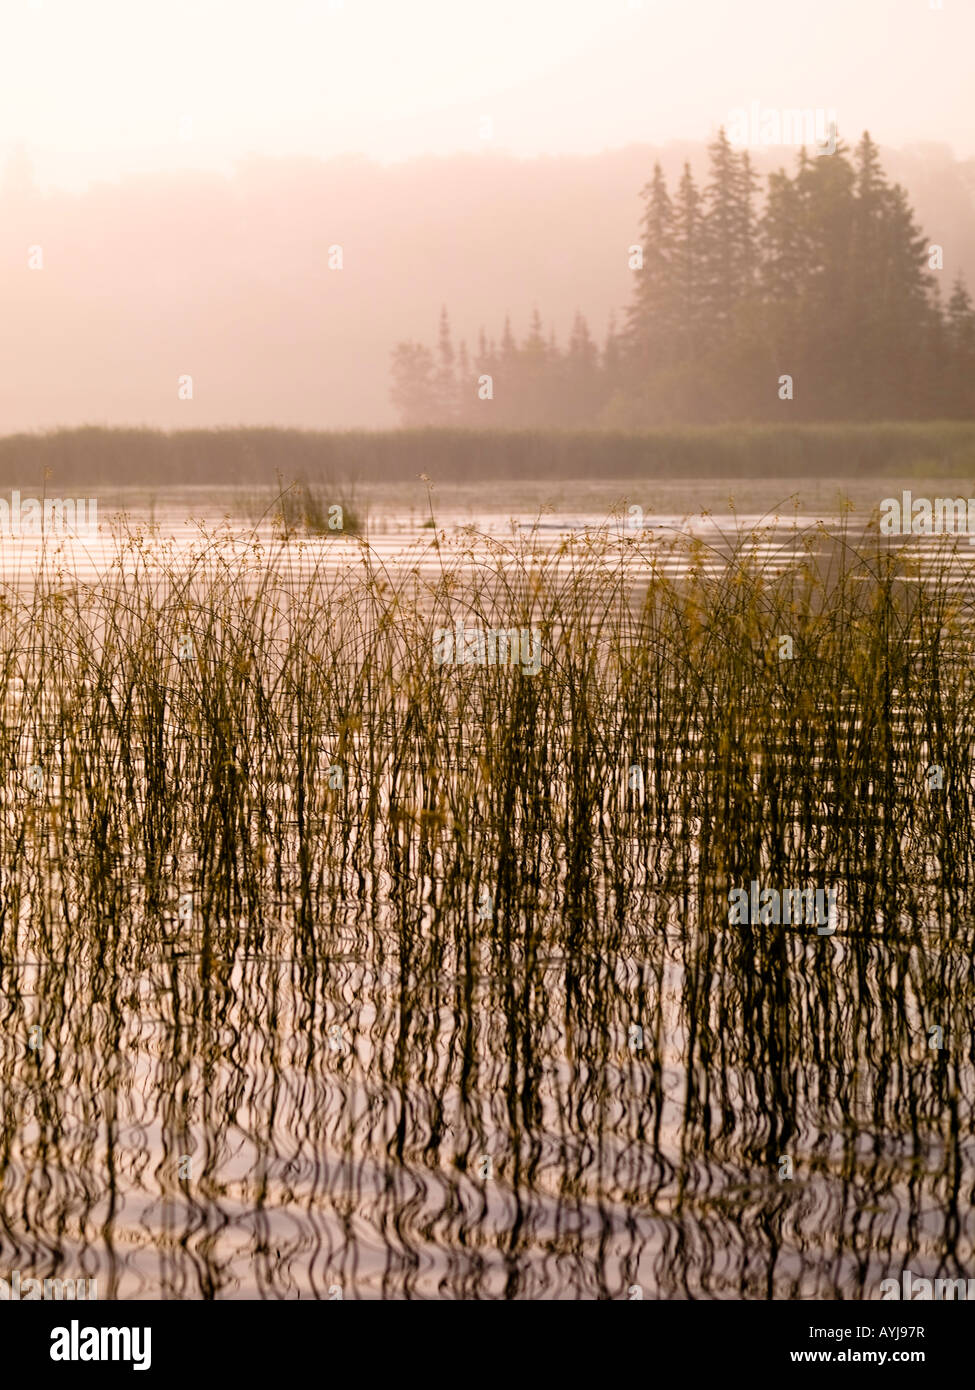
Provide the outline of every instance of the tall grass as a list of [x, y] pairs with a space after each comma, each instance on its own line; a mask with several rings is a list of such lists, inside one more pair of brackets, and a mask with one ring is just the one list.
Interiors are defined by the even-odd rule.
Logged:
[[357, 536], [365, 530], [365, 516], [356, 502], [354, 486], [336, 484], [334, 480], [324, 484], [309, 484], [306, 478], [299, 478], [288, 484], [279, 473], [275, 486], [253, 493], [245, 491], [237, 495], [237, 511], [256, 528], [270, 520], [275, 524], [284, 540], [305, 536], [328, 537]]
[[[136, 1246], [170, 1232], [161, 1280], [170, 1293], [215, 1292], [239, 1275], [238, 1249], [203, 1233], [235, 1230], [263, 1291], [361, 1278], [383, 1293], [421, 1292], [431, 1250], [444, 1280], [470, 1295], [575, 1291], [621, 1297], [634, 1281], [658, 1292], [854, 1295], [905, 1262], [957, 1271], [972, 1259], [971, 1154], [975, 1068], [974, 938], [967, 902], [975, 867], [971, 570], [939, 551], [924, 569], [874, 535], [813, 529], [767, 547], [768, 535], [665, 541], [591, 533], [546, 550], [536, 534], [509, 542], [434, 534], [410, 569], [388, 573], [364, 541], [348, 566], [333, 567], [320, 547], [214, 534], [187, 557], [123, 536], [119, 567], [93, 587], [44, 571], [28, 591], [7, 587], [0, 602], [0, 755], [7, 771], [0, 822], [1, 1230], [41, 1260], [44, 1231], [63, 1259], [98, 1260], [115, 1189], [142, 1215]], [[754, 880], [778, 886], [837, 885], [841, 920], [833, 937], [804, 926], [729, 925], [728, 891]], [[542, 669], [433, 663], [435, 630], [465, 626], [538, 629]], [[139, 1291], [148, 1277], [134, 1255], [107, 1263], [115, 1292]], [[293, 1210], [302, 1236], [274, 1247], [261, 1220]], [[801, 1182], [776, 1182], [781, 1155], [793, 1156]], [[383, 1259], [362, 1272], [356, 1230]]]
[[975, 470], [975, 422], [945, 422], [814, 425], [684, 427], [643, 432], [550, 430], [436, 429], [322, 432], [267, 428], [162, 431], [94, 427], [0, 437], [0, 485], [23, 488], [24, 479], [39, 479], [50, 468], [56, 487], [212, 483], [271, 486], [279, 473], [321, 488], [358, 481], [412, 481], [423, 471], [440, 481], [477, 482], [487, 479], [607, 478], [749, 478], [856, 477], [919, 473], [963, 477]]

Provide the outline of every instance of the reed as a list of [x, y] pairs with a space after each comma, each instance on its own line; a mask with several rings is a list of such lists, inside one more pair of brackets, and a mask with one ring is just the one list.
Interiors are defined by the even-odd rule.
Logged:
[[[276, 1253], [234, 1211], [292, 1211], [324, 1247], [330, 1278], [356, 1277], [355, 1220], [385, 1249], [372, 1288], [409, 1295], [424, 1291], [424, 1252], [439, 1251], [456, 1290], [482, 1296], [560, 1291], [622, 1297], [634, 1282], [656, 1292], [857, 1296], [910, 1255], [960, 1271], [972, 1257], [973, 1221], [960, 1174], [970, 1172], [975, 1024], [972, 921], [966, 906], [975, 868], [971, 568], [945, 548], [915, 554], [845, 527], [800, 531], [778, 549], [761, 531], [704, 541], [587, 531], [547, 550], [535, 532], [506, 541], [434, 531], [396, 574], [360, 539], [337, 568], [332, 545], [221, 531], [176, 554], [141, 532], [119, 534], [118, 564], [94, 586], [51, 568], [0, 595], [0, 752], [5, 770], [0, 821], [0, 1086], [0, 1226], [51, 1231], [83, 1252], [103, 1248], [106, 1192], [122, 1189], [145, 1215], [134, 1244], [170, 1239], [160, 1280], [172, 1296], [232, 1284], [243, 1258], [234, 1245], [185, 1243], [211, 1219], [240, 1231], [261, 1292], [327, 1278], [303, 1265], [302, 1240]], [[752, 883], [837, 887], [841, 918], [833, 935], [809, 926], [729, 922], [729, 891]], [[541, 664], [434, 661], [436, 633], [464, 629], [537, 633]], [[144, 1288], [136, 1255], [108, 1262], [115, 1295]], [[785, 1154], [803, 1182], [775, 1178]], [[870, 1158], [864, 1136], [887, 1136]]]

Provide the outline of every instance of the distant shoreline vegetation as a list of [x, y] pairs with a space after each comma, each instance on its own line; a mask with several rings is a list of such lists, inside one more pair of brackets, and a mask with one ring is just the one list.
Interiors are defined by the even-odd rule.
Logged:
[[975, 477], [975, 422], [948, 421], [829, 424], [690, 426], [640, 431], [528, 429], [512, 430], [445, 428], [374, 431], [312, 431], [267, 427], [175, 431], [90, 427], [0, 437], [0, 489], [41, 490], [45, 469], [57, 493], [101, 486], [261, 485], [281, 491], [280, 478], [318, 487], [328, 484], [330, 501], [351, 483], [414, 483], [423, 472], [436, 482], [475, 484], [485, 480], [606, 479], [785, 479], [883, 477]]

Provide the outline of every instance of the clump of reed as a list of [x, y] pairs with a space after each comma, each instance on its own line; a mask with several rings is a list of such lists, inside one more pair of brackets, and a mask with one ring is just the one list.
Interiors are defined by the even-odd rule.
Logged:
[[279, 473], [276, 487], [264, 492], [238, 492], [234, 509], [256, 527], [269, 520], [275, 523], [282, 539], [286, 541], [303, 536], [311, 536], [329, 538], [360, 535], [365, 531], [366, 518], [356, 501], [356, 489], [352, 484], [310, 483], [304, 476], [286, 484]]
[[[854, 1296], [910, 1253], [941, 1249], [948, 1268], [972, 1257], [973, 1221], [962, 1200], [975, 1093], [973, 927], [967, 904], [974, 870], [972, 576], [965, 558], [934, 550], [923, 563], [875, 535], [816, 527], [784, 538], [761, 533], [698, 539], [588, 531], [547, 549], [536, 532], [507, 542], [435, 531], [395, 573], [361, 540], [353, 563], [336, 566], [314, 544], [219, 532], [177, 555], [139, 535], [120, 535], [118, 565], [90, 587], [54, 571], [0, 594], [0, 756], [6, 769], [0, 818], [0, 1080], [8, 1099], [0, 1129], [1, 1221], [61, 1222], [82, 1249], [97, 1245], [104, 1223], [94, 1179], [72, 1198], [72, 1177], [105, 1160], [114, 1127], [153, 1127], [162, 1155], [129, 1163], [124, 1182], [194, 1227], [201, 1203], [221, 1206], [229, 1168], [287, 1205], [292, 1177], [267, 1175], [278, 1152], [305, 1163], [304, 1210], [385, 1231], [405, 1178], [422, 1185], [425, 1208], [396, 1223], [416, 1262], [386, 1264], [384, 1291], [416, 1292], [423, 1250], [446, 1243], [467, 1291], [494, 1288], [487, 1247], [524, 1260], [515, 1287], [528, 1295], [565, 1287], [613, 1297], [638, 1279], [660, 1290]], [[728, 923], [728, 892], [749, 883], [838, 886], [840, 929]], [[541, 643], [541, 666], [435, 663], [437, 630], [534, 630]], [[551, 1235], [559, 1262], [538, 1251], [553, 1199], [565, 1210], [626, 1214], [598, 1255], [582, 1234]], [[819, 1188], [818, 1218], [770, 1180], [783, 1153]], [[476, 1177], [486, 1153], [523, 1213], [515, 1233]], [[861, 1226], [845, 1195], [852, 1183], [880, 1212]], [[177, 1155], [200, 1156], [191, 1190], [174, 1176]], [[881, 1132], [889, 1144], [867, 1163], [864, 1138]], [[267, 1288], [284, 1278], [253, 1246]], [[662, 1237], [646, 1213], [674, 1213]], [[461, 1255], [476, 1227], [482, 1255]], [[172, 1289], [193, 1275], [177, 1261]], [[207, 1277], [228, 1274], [214, 1253]], [[337, 1183], [340, 1161], [359, 1175]]]
[[315, 536], [358, 535], [363, 529], [363, 519], [354, 502], [354, 492], [310, 484], [304, 479], [300, 479], [280, 493], [276, 503], [276, 516], [280, 522], [287, 540], [294, 534], [306, 534]]

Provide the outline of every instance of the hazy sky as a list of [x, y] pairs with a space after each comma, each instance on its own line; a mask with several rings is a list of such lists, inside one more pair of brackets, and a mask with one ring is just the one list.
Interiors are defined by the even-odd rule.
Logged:
[[835, 108], [840, 134], [850, 138], [867, 126], [882, 144], [946, 141], [961, 158], [975, 155], [973, 84], [975, 0], [869, 0], [456, 0], [0, 0], [0, 153], [26, 146], [41, 184], [77, 187], [126, 172], [192, 167], [225, 169], [248, 154], [332, 156], [355, 151], [385, 160], [490, 147], [520, 154], [591, 152], [636, 141], [705, 138], [738, 106]]

